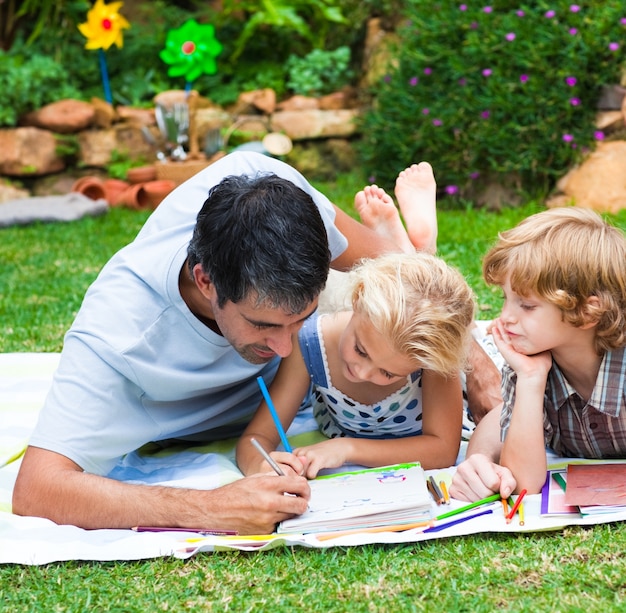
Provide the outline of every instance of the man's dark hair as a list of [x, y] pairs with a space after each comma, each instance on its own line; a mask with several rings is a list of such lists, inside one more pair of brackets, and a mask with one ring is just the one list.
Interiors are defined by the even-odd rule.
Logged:
[[282, 308], [293, 314], [301, 313], [319, 294], [326, 283], [331, 259], [326, 230], [319, 211], [310, 195], [289, 181], [272, 174], [262, 174], [255, 176], [229, 176], [212, 188], [200, 212], [188, 250], [188, 261], [190, 272], [198, 262], [216, 288], [219, 306], [223, 307], [227, 301], [237, 302], [255, 294], [257, 303]]

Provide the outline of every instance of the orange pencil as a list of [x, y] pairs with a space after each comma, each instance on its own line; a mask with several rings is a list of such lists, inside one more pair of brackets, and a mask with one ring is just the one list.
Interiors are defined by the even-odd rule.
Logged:
[[418, 528], [425, 528], [433, 526], [433, 520], [426, 520], [424, 521], [406, 524], [383, 526], [379, 526], [368, 528], [361, 528], [325, 533], [321, 533], [315, 535], [318, 540], [323, 541], [341, 537], [346, 535], [366, 533], [393, 532], [407, 531]]
[[507, 523], [511, 521], [518, 509], [521, 504], [523, 499], [527, 492], [527, 490], [523, 489], [518, 496], [516, 501], [511, 510], [506, 516]]
[[504, 516], [506, 518], [509, 510], [508, 507], [507, 499], [503, 498], [501, 498], [502, 507]]

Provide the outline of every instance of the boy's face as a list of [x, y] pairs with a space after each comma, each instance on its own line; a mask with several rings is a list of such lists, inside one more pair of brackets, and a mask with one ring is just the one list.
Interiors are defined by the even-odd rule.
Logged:
[[571, 344], [574, 339], [577, 328], [571, 324], [564, 321], [562, 311], [545, 300], [533, 294], [526, 296], [521, 296], [511, 289], [508, 278], [502, 287], [504, 295], [504, 302], [501, 314], [499, 318], [516, 352], [526, 355], [533, 355], [546, 351], [554, 351]]

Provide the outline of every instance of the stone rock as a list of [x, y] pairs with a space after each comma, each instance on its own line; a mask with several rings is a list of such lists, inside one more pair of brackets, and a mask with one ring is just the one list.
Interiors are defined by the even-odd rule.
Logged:
[[27, 114], [20, 118], [20, 125], [36, 127], [63, 134], [73, 134], [85, 129], [94, 123], [95, 116], [95, 109], [91, 104], [83, 101], [71, 99], [67, 99], [52, 103], [32, 112]]
[[156, 122], [154, 109], [139, 108], [123, 106], [117, 106], [117, 113], [120, 119], [140, 126], [145, 126], [147, 127], [156, 125]]
[[356, 131], [355, 120], [358, 114], [353, 108], [333, 111], [314, 110], [295, 112], [297, 111], [284, 111], [276, 112], [271, 118], [271, 131], [283, 132], [293, 140], [298, 140], [337, 137], [347, 137], [353, 135]]
[[118, 116], [115, 109], [112, 104], [100, 98], [93, 97], [91, 101], [95, 114], [93, 123], [93, 127], [103, 129], [107, 129], [111, 127], [113, 123], [117, 120]]
[[9, 182], [0, 180], [0, 203], [8, 202], [14, 200], [30, 197], [29, 191], [24, 189], [19, 188], [9, 183]]
[[323, 96], [319, 100], [319, 108], [323, 110], [334, 110], [354, 108], [357, 106], [357, 93], [355, 89], [347, 87], [339, 91]]
[[156, 157], [154, 148], [146, 141], [139, 126], [128, 124], [117, 124], [107, 130], [89, 130], [81, 132], [78, 137], [80, 148], [79, 160], [83, 166], [103, 167], [111, 163], [112, 153], [116, 151], [133, 159], [145, 159], [152, 162]]
[[59, 172], [65, 168], [65, 160], [57, 154], [57, 139], [52, 132], [33, 127], [21, 127], [17, 128], [0, 130], [0, 174], [11, 176], [37, 176]]
[[319, 109], [320, 105], [318, 99], [301, 95], [295, 95], [277, 104], [277, 111], [301, 111]]
[[272, 114], [276, 108], [276, 94], [274, 90], [270, 88], [263, 89], [246, 92], [241, 93], [238, 98], [237, 106], [243, 109], [250, 108], [260, 111], [265, 114]]
[[626, 141], [606, 141], [598, 144], [597, 148], [578, 166], [574, 168], [558, 181], [557, 188], [561, 193], [550, 199], [546, 204], [550, 207], [572, 204], [580, 207], [593, 209], [599, 212], [617, 213], [621, 209], [626, 208]]
[[599, 129], [605, 131], [614, 131], [625, 127], [625, 118], [622, 111], [601, 111], [596, 115], [595, 126]]
[[383, 29], [383, 24], [381, 18], [373, 18], [368, 21], [364, 49], [362, 68], [363, 76], [360, 85], [365, 89], [375, 86], [377, 82], [383, 78], [388, 71], [390, 66], [398, 64], [392, 47], [400, 41], [398, 37], [394, 32]]

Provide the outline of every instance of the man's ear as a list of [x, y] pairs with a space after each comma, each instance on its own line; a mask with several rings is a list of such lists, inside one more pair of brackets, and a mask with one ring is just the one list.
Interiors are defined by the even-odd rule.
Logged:
[[596, 296], [591, 296], [587, 298], [583, 311], [584, 322], [582, 326], [579, 327], [582, 329], [589, 329], [597, 325], [601, 314], [601, 304], [600, 299]]
[[195, 284], [200, 291], [205, 297], [209, 297], [210, 293], [216, 291], [213, 285], [209, 276], [204, 272], [200, 263], [199, 263], [194, 266], [192, 271]]

